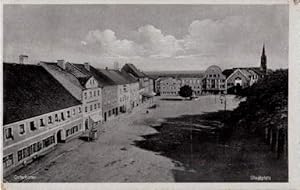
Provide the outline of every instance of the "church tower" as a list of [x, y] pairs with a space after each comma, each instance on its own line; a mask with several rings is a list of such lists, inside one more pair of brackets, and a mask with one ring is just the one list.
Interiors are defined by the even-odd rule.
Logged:
[[263, 45], [263, 48], [261, 58], [261, 66], [260, 67], [262, 68], [260, 68], [263, 73], [266, 74], [267, 70], [267, 58], [265, 54], [265, 45]]

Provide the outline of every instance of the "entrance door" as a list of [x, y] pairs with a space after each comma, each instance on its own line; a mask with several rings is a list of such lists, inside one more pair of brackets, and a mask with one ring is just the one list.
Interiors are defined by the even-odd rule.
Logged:
[[89, 128], [88, 123], [88, 119], [86, 119], [85, 122], [85, 130], [88, 130]]
[[108, 121], [107, 120], [107, 112], [105, 112], [104, 115], [104, 122]]
[[56, 135], [57, 139], [57, 143], [59, 143], [63, 142], [62, 137], [62, 130], [59, 130]]

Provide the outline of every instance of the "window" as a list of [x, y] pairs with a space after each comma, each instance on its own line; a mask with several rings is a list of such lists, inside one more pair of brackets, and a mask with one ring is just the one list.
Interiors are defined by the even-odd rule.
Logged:
[[65, 113], [61, 112], [61, 118], [64, 122], [65, 119], [64, 114]]
[[93, 106], [91, 104], [90, 106], [90, 111], [94, 110], [93, 109]]
[[40, 118], [40, 127], [44, 127], [45, 126], [44, 119], [42, 118]]
[[75, 115], [75, 109], [73, 109], [72, 112], [73, 115]]
[[68, 109], [67, 114], [67, 118], [70, 118], [71, 117], [70, 112]]
[[94, 96], [96, 96], [96, 91], [94, 91]]
[[13, 165], [13, 154], [11, 154], [9, 155], [4, 157], [3, 160], [3, 164], [4, 168], [7, 168]]
[[87, 99], [87, 92], [84, 93], [84, 98]]
[[92, 97], [92, 92], [90, 90], [90, 97]]
[[48, 124], [52, 124], [53, 120], [52, 122], [52, 116], [48, 116]]
[[31, 131], [35, 131], [37, 129], [34, 122], [35, 121], [31, 121], [30, 123], [30, 127]]
[[51, 136], [43, 140], [43, 147], [47, 147], [50, 146], [50, 145], [55, 143], [55, 141], [54, 136]]
[[58, 114], [55, 114], [55, 121], [58, 122], [59, 122]]
[[88, 112], [88, 109], [86, 105], [85, 110], [85, 112]]
[[5, 135], [6, 139], [12, 139], [13, 140], [12, 128], [6, 128], [5, 131]]
[[98, 96], [100, 96], [100, 90], [98, 90]]
[[98, 104], [98, 108], [100, 108], [101, 104], [99, 102]]
[[25, 134], [25, 125], [24, 124], [20, 124], [19, 127], [19, 134], [22, 134], [20, 135]]
[[81, 113], [82, 111], [80, 106], [78, 109], [78, 113]]
[[94, 104], [94, 109], [97, 109], [97, 104]]

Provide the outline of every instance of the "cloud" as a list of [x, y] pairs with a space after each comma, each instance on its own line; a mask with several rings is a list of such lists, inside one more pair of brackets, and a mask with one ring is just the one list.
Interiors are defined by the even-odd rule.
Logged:
[[114, 31], [107, 29], [103, 31], [95, 30], [89, 31], [85, 38], [81, 43], [83, 45], [88, 45], [98, 49], [100, 54], [104, 56], [116, 56], [135, 57], [139, 56], [146, 57], [154, 57], [158, 58], [165, 57], [170, 57], [174, 56], [179, 52], [183, 51], [182, 45], [180, 40], [177, 40], [174, 36], [170, 35], [164, 35], [161, 30], [158, 29], [151, 25], [141, 26], [137, 31], [132, 31], [134, 40], [122, 39], [118, 39]]
[[137, 51], [138, 53], [138, 48], [134, 42], [126, 39], [122, 40], [118, 39], [117, 38], [114, 31], [107, 29], [103, 31], [97, 30], [95, 30], [89, 31], [85, 38], [86, 45], [90, 45], [96, 47], [94, 48], [99, 48], [99, 53], [104, 56], [110, 57], [125, 57], [136, 56]]
[[230, 16], [220, 19], [210, 19], [196, 20], [192, 21], [188, 27], [187, 34], [181, 38], [177, 38], [171, 34], [166, 34], [160, 29], [152, 25], [145, 25], [138, 28], [137, 30], [129, 32], [130, 39], [121, 39], [116, 36], [115, 32], [109, 29], [103, 30], [95, 30], [89, 31], [82, 43], [86, 47], [90, 46], [95, 49], [103, 56], [121, 58], [142, 58], [160, 59], [169, 58], [183, 60], [186, 58], [199, 59], [220, 64], [236, 60], [243, 60], [248, 56], [256, 57], [260, 50], [256, 48], [261, 46], [265, 39], [270, 38], [268, 34], [260, 32], [260, 28], [265, 27], [263, 22], [255, 20], [253, 18], [245, 16]]
[[142, 48], [145, 56], [158, 57], [170, 57], [175, 56], [177, 52], [182, 51], [183, 51], [182, 46], [179, 39], [178, 41], [174, 36], [170, 35], [164, 35], [160, 29], [158, 29], [151, 25], [147, 25], [139, 28], [137, 32], [134, 34], [136, 34], [137, 42]]

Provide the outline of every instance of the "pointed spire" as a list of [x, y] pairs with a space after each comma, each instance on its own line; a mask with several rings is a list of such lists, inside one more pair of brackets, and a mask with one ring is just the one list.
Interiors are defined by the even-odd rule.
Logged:
[[265, 56], [265, 44], [263, 44], [263, 46], [262, 55]]

